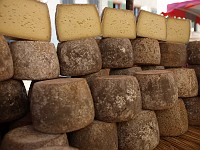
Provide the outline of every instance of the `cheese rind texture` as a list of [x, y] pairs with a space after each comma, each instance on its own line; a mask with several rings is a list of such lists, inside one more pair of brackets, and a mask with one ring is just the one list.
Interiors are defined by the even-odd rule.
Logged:
[[187, 52], [188, 56], [187, 60], [189, 64], [198, 65], [200, 65], [200, 41], [192, 41], [194, 42], [189, 42], [187, 45]]
[[167, 37], [166, 41], [168, 42], [181, 43], [185, 44], [189, 42], [190, 34], [190, 20], [186, 19], [180, 19], [170, 18], [165, 19], [167, 20]]
[[166, 36], [167, 32], [166, 29], [167, 29], [166, 25], [166, 21], [165, 17], [149, 12], [142, 10], [141, 10], [138, 17], [137, 24], [137, 36], [153, 38], [154, 39], [161, 40], [165, 41], [166, 40]]
[[16, 38], [32, 40], [50, 41], [51, 37], [51, 29], [50, 18], [48, 8], [46, 4], [32, 0], [20, 0], [16, 1], [12, 0], [1, 0], [0, 3], [0, 33], [4, 35]]
[[134, 39], [136, 38], [136, 20], [134, 15], [132, 11], [127, 10], [123, 10], [110, 8], [105, 8], [103, 12], [102, 23], [102, 31], [103, 37], [121, 38], [125, 38]]
[[78, 39], [94, 37], [102, 35], [101, 34], [101, 30], [100, 19], [96, 6], [94, 5], [89, 4], [85, 5], [81, 4], [83, 5], [73, 5], [59, 4], [58, 6], [57, 4], [56, 17], [56, 27], [57, 35], [58, 39], [60, 42], [70, 40], [78, 40]]

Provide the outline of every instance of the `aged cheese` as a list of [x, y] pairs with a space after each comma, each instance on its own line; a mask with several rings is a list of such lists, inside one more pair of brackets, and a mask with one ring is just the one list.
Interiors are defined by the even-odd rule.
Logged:
[[118, 150], [118, 144], [117, 127], [115, 123], [107, 123], [99, 121], [95, 121], [88, 126], [87, 127], [74, 132], [70, 133], [70, 139], [69, 137], [70, 145], [77, 148], [78, 148], [82, 150]]
[[167, 20], [167, 37], [166, 41], [168, 42], [181, 43], [187, 43], [189, 42], [190, 34], [190, 20], [186, 19], [180, 19], [170, 18], [165, 19]]
[[100, 50], [97, 43], [96, 43], [95, 39], [91, 38], [87, 38], [89, 39], [73, 40], [64, 42], [59, 44], [57, 51], [60, 64], [61, 74], [61, 75], [68, 76], [78, 76], [85, 75], [97, 72], [102, 68], [102, 60]]
[[186, 46], [185, 44], [169, 43], [160, 43], [161, 60], [160, 66], [161, 65], [162, 65], [166, 67], [181, 67], [186, 66], [187, 62], [187, 53]]
[[198, 83], [198, 95], [200, 95], [200, 65], [190, 65], [187, 67], [195, 70], [195, 71]]
[[184, 103], [182, 99], [179, 99], [172, 108], [164, 110], [160, 110], [156, 111], [155, 110], [157, 118], [159, 127], [160, 135], [163, 136], [178, 136], [185, 133], [188, 129], [188, 122], [187, 111], [185, 107]]
[[1, 150], [32, 150], [43, 147], [50, 146], [54, 146], [59, 145], [57, 146], [67, 145], [68, 142], [66, 134], [47, 134], [39, 132], [34, 130], [32, 126], [25, 126], [23, 127], [17, 128], [7, 133], [4, 138], [0, 147]]
[[69, 132], [83, 128], [88, 125], [93, 121], [94, 117], [94, 109], [93, 100], [91, 95], [90, 90], [85, 79], [81, 78], [63, 78], [59, 79], [49, 80], [37, 82], [33, 85], [31, 97], [31, 110], [33, 125], [36, 130], [46, 133], [64, 133]]
[[34, 150], [78, 150], [78, 149], [67, 146], [52, 146], [48, 147], [44, 147], [37, 149]]
[[99, 36], [101, 35], [101, 30], [100, 19], [96, 6], [94, 5], [89, 4], [85, 5], [73, 5], [59, 4], [57, 5], [56, 16], [56, 28], [58, 40], [61, 42], [61, 41], [74, 40]]
[[189, 64], [200, 65], [200, 41], [192, 41], [194, 42], [189, 42], [187, 46], [188, 60], [188, 62]]
[[0, 3], [0, 32], [1, 34], [17, 38], [32, 40], [50, 41], [51, 37], [51, 27], [49, 13], [48, 9], [47, 4], [39, 2], [32, 0], [16, 0], [18, 1], [10, 0], [1, 0]]
[[12, 42], [10, 45], [12, 55], [13, 59], [14, 70], [14, 74], [13, 78], [21, 80], [42, 80], [56, 78], [60, 75], [60, 70], [59, 63], [57, 55], [56, 50], [53, 43], [37, 41], [18, 41], [16, 42]]
[[133, 76], [137, 73], [136, 72], [142, 71], [141, 67], [130, 67], [132, 68], [118, 69], [111, 69], [110, 71], [110, 75], [129, 75]]
[[122, 122], [118, 123], [118, 132], [119, 150], [153, 150], [159, 143], [160, 138], [159, 131], [158, 123], [156, 117], [155, 113], [152, 111], [146, 110], [141, 112], [131, 120], [130, 120], [126, 122]]
[[142, 10], [141, 10], [138, 17], [137, 24], [137, 36], [146, 37], [155, 39], [160, 40], [166, 40], [166, 36], [167, 32], [166, 29], [167, 29], [166, 25], [166, 21], [165, 17], [149, 12]]
[[94, 79], [92, 84], [91, 85], [91, 90], [94, 102], [95, 110], [95, 116], [97, 120], [100, 120], [106, 122], [116, 122], [127, 121], [133, 118], [137, 113], [141, 111], [142, 106], [141, 101], [141, 96], [139, 86], [137, 79], [133, 76], [120, 76], [114, 75], [112, 76], [108, 76], [98, 77]]
[[1, 34], [0, 37], [0, 81], [6, 80], [12, 77], [14, 73], [13, 64], [12, 56], [10, 50], [10, 49], [5, 39]]
[[129, 39], [125, 38], [105, 38], [100, 41], [99, 45], [101, 52], [102, 58], [102, 62], [103, 68], [125, 68], [132, 67], [133, 65], [133, 52], [131, 43]]
[[141, 66], [142, 70], [164, 70], [166, 68], [163, 66], [155, 66], [151, 65], [153, 66]]
[[157, 40], [148, 38], [138, 38], [134, 40], [131, 40], [133, 50], [133, 54], [134, 64], [149, 65], [159, 65], [160, 63], [161, 57], [159, 43]]
[[10, 80], [2, 81], [0, 83], [0, 119], [0, 123], [12, 121], [24, 116], [27, 112], [29, 108], [28, 96], [27, 98], [27, 96], [25, 87], [22, 81], [18, 80], [8, 79]]
[[176, 83], [178, 87], [178, 96], [181, 97], [193, 97], [198, 95], [198, 83], [196, 75], [194, 69], [184, 68], [176, 68], [172, 69], [166, 69], [173, 72], [173, 75]]
[[132, 11], [128, 10], [115, 9], [111, 8], [106, 8], [103, 10], [102, 23], [102, 31], [103, 37], [121, 38], [125, 38], [134, 39], [136, 38], [136, 20], [134, 15]]
[[200, 108], [199, 110], [200, 106], [200, 97], [193, 97], [189, 98], [184, 98], [183, 100], [187, 111], [188, 117], [188, 121], [189, 125], [200, 126]]
[[142, 97], [142, 105], [143, 109], [157, 110], [168, 109], [174, 106], [175, 103], [178, 99], [178, 91], [173, 75], [170, 71], [162, 70], [148, 70], [146, 71], [136, 72], [136, 75], [135, 75], [139, 83]]

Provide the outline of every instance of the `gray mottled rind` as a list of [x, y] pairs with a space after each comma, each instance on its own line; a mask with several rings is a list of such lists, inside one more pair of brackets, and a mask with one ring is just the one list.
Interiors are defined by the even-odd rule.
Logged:
[[133, 76], [137, 73], [136, 72], [142, 71], [141, 67], [130, 67], [132, 68], [118, 69], [111, 69], [110, 71], [110, 75], [129, 75]]
[[141, 66], [142, 70], [164, 70], [166, 68], [163, 66]]
[[178, 96], [181, 97], [193, 97], [198, 95], [198, 83], [196, 75], [194, 69], [184, 68], [176, 68], [172, 69], [166, 69], [173, 72], [173, 75], [178, 88]]
[[148, 71], [137, 72], [136, 75], [135, 75], [139, 83], [142, 97], [142, 105], [143, 109], [157, 110], [168, 109], [174, 106], [175, 103], [178, 99], [178, 89], [173, 76], [173, 73], [169, 71], [163, 70], [146, 70]]
[[99, 45], [101, 52], [102, 58], [103, 68], [123, 68], [132, 67], [133, 65], [133, 55], [132, 46], [130, 40], [125, 38], [106, 38], [101, 40], [99, 44]]
[[122, 122], [118, 123], [118, 135], [119, 141], [118, 139], [119, 145], [119, 150], [153, 150], [159, 143], [160, 138], [159, 131], [158, 123], [154, 111], [149, 111], [145, 110], [145, 111], [140, 112], [136, 117], [131, 120], [126, 122]]
[[189, 42], [187, 46], [187, 56], [188, 54], [187, 60], [189, 64], [200, 65], [200, 41], [192, 41], [194, 42]]
[[187, 62], [187, 53], [186, 46], [185, 44], [169, 43], [160, 43], [161, 58], [161, 62], [160, 65], [167, 67], [179, 67], [186, 66]]
[[46, 133], [64, 133], [74, 131], [83, 128], [88, 125], [93, 121], [94, 117], [94, 109], [93, 100], [90, 91], [89, 87], [85, 79], [81, 78], [65, 78], [61, 79], [48, 80], [37, 82], [33, 85], [31, 97], [31, 110], [33, 125], [36, 130]]
[[70, 76], [78, 76], [85, 75], [97, 72], [102, 68], [102, 63], [101, 54], [97, 43], [95, 39], [91, 38], [87, 39], [86, 39], [67, 41], [59, 44], [57, 50], [59, 61], [60, 63], [61, 75]]
[[20, 118], [21, 117], [26, 114], [29, 109], [29, 104], [27, 95], [25, 87], [22, 81], [10, 79], [5, 81], [0, 81], [0, 123], [2, 122], [6, 122], [15, 120]]
[[178, 136], [184, 134], [188, 129], [188, 120], [187, 111], [185, 107], [184, 103], [182, 99], [179, 99], [174, 106], [175, 107], [169, 108], [171, 109], [155, 111], [156, 113], [157, 118], [159, 127], [160, 135], [163, 136]]
[[59, 63], [55, 47], [53, 43], [37, 41], [18, 41], [10, 44], [10, 47], [13, 59], [14, 69], [14, 74], [13, 78], [21, 80], [41, 80], [57, 78], [59, 76], [60, 72]]
[[160, 63], [161, 57], [159, 43], [157, 40], [148, 38], [136, 38], [138, 39], [131, 40], [133, 50], [134, 64], [149, 65], [159, 65]]
[[187, 111], [188, 117], [188, 121], [189, 125], [200, 126], [200, 97], [192, 97], [190, 98], [184, 98], [183, 100]]
[[112, 75], [114, 76], [110, 76], [98, 77], [94, 79], [91, 88], [91, 90], [94, 102], [95, 110], [95, 118], [102, 121], [107, 122], [116, 122], [127, 121], [133, 118], [137, 113], [141, 111], [142, 104], [141, 99], [141, 95], [138, 82], [136, 78], [133, 76], [122, 76]]
[[65, 134], [47, 134], [39, 132], [34, 130], [32, 126], [25, 126], [23, 127], [17, 128], [13, 130], [12, 130], [6, 134], [2, 142], [2, 144], [0, 148], [2, 150], [32, 150], [43, 147], [51, 146], [68, 145], [67, 135]]
[[52, 146], [48, 147], [45, 147], [37, 149], [34, 150], [78, 150], [78, 149], [67, 146]]
[[69, 137], [69, 141], [71, 146], [79, 148], [82, 150], [118, 150], [118, 144], [117, 127], [115, 123], [107, 123], [99, 121], [95, 121], [88, 126], [87, 127], [77, 131], [70, 133]]
[[6, 41], [2, 35], [0, 35], [0, 81], [6, 80], [9, 79], [13, 76], [14, 72], [13, 63], [12, 57], [9, 46], [8, 45]]

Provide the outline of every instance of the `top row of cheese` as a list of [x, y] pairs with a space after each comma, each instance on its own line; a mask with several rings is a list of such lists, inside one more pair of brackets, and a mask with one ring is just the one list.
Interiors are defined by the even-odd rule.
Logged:
[[[105, 8], [103, 12], [102, 23], [95, 5], [73, 5], [61, 4], [57, 5], [56, 18], [56, 25], [57, 37], [60, 42], [70, 40], [74, 40], [84, 38], [100, 36], [106, 37], [121, 38], [126, 38], [135, 39], [137, 34], [137, 36], [153, 38], [159, 40], [170, 42], [183, 43], [188, 43], [190, 35], [190, 21], [185, 19], [178, 19], [170, 18], [166, 19], [165, 17], [145, 11], [141, 11], [138, 18], [136, 26], [136, 20], [132, 12], [128, 10], [120, 10], [109, 8]], [[32, 40], [50, 41], [51, 37], [51, 26], [48, 8], [46, 4], [37, 1], [31, 0], [0, 0], [0, 34], [17, 38]]]

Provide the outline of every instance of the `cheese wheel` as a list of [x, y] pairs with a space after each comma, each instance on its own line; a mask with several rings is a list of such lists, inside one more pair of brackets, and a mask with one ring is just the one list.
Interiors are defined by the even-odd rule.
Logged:
[[102, 66], [101, 54], [98, 45], [95, 40], [96, 39], [90, 39], [74, 40], [61, 43], [58, 47], [58, 56], [60, 64], [61, 74], [61, 75], [68, 76], [78, 76], [85, 75], [93, 73], [100, 71], [100, 70]]
[[138, 38], [136, 39], [131, 41], [132, 45], [133, 51], [134, 64], [149, 65], [159, 65], [160, 63], [161, 57], [159, 43], [157, 40], [148, 38]]
[[53, 146], [49, 147], [45, 147], [37, 149], [34, 150], [78, 150], [78, 149], [66, 146]]
[[137, 22], [137, 36], [146, 37], [155, 39], [160, 40], [164, 40], [165, 42], [166, 38], [167, 30], [166, 21], [165, 17], [157, 14], [142, 10], [141, 10], [138, 17]]
[[166, 69], [173, 72], [173, 75], [176, 83], [178, 87], [178, 96], [181, 97], [193, 97], [198, 95], [198, 84], [196, 75], [194, 69], [182, 68], [176, 68], [172, 69]]
[[0, 3], [0, 33], [4, 35], [9, 36], [16, 38], [32, 40], [46, 41], [50, 41], [51, 39], [51, 26], [49, 12], [47, 4], [39, 2], [35, 0], [20, 0], [16, 1], [10, 0], [1, 0]]
[[63, 78], [59, 79], [49, 80], [37, 82], [33, 85], [31, 97], [31, 110], [33, 125], [36, 130], [46, 133], [64, 133], [74, 131], [83, 128], [88, 125], [93, 121], [94, 117], [94, 107], [92, 97], [89, 88], [85, 79], [81, 78]]
[[138, 82], [136, 78], [132, 76], [118, 76], [114, 75], [112, 76], [108, 76], [98, 77], [94, 79], [92, 84], [91, 85], [91, 90], [94, 102], [95, 110], [95, 118], [102, 121], [107, 122], [116, 122], [127, 121], [133, 118], [137, 113], [141, 111], [141, 96]]
[[107, 123], [99, 121], [95, 121], [88, 126], [80, 130], [72, 132], [69, 137], [70, 145], [74, 147], [76, 147], [82, 150], [118, 150], [118, 144], [117, 127], [115, 123]]
[[200, 95], [200, 65], [188, 65], [188, 68], [194, 69], [195, 71], [198, 83], [198, 95]]
[[181, 67], [186, 66], [187, 62], [187, 53], [186, 46], [185, 44], [169, 43], [160, 43], [161, 59], [161, 61], [160, 65], [167, 67]]
[[1, 145], [0, 148], [2, 150], [32, 150], [43, 147], [50, 146], [63, 145], [67, 145], [68, 143], [67, 137], [66, 134], [47, 134], [39, 132], [34, 130], [32, 126], [26, 126], [18, 128], [12, 130], [5, 135]]
[[0, 81], [6, 80], [11, 78], [12, 77], [14, 73], [13, 64], [12, 56], [10, 50], [10, 49], [5, 39], [1, 34], [0, 36]]
[[141, 67], [130, 67], [132, 68], [118, 69], [111, 69], [110, 74], [111, 75], [129, 75], [133, 76], [137, 73], [136, 72], [142, 71]]
[[192, 41], [194, 42], [189, 42], [187, 46], [188, 59], [187, 59], [189, 64], [200, 65], [200, 41]]
[[184, 98], [183, 100], [187, 111], [188, 117], [188, 121], [189, 125], [200, 126], [200, 108], [199, 110], [200, 106], [200, 97], [193, 97], [189, 98]]
[[135, 117], [133, 119], [126, 122], [122, 122], [118, 123], [118, 136], [119, 146], [119, 150], [153, 150], [159, 143], [160, 138], [158, 124], [155, 113], [152, 111], [146, 110], [141, 112]]
[[163, 66], [141, 66], [141, 67], [143, 71], [148, 70], [164, 70], [166, 68]]
[[145, 71], [137, 72], [136, 75], [135, 75], [139, 83], [142, 97], [142, 105], [143, 109], [157, 110], [168, 109], [174, 106], [175, 103], [178, 99], [178, 91], [173, 75], [170, 71], [162, 70], [149, 70]]
[[37, 41], [18, 41], [10, 44], [11, 51], [13, 59], [14, 67], [14, 76], [13, 78], [21, 80], [42, 80], [56, 78], [58, 77], [60, 73], [58, 57], [57, 58], [56, 50], [53, 44], [53, 43]]
[[0, 123], [3, 122], [7, 122], [12, 121], [24, 116], [27, 112], [29, 108], [28, 96], [27, 98], [27, 96], [25, 87], [22, 81], [10, 79], [9, 80], [3, 81], [0, 82], [0, 113]]
[[188, 122], [187, 111], [185, 107], [184, 103], [182, 99], [179, 99], [173, 107], [169, 109], [164, 110], [160, 110], [156, 111], [155, 110], [157, 118], [159, 127], [160, 135], [163, 136], [178, 136], [184, 134], [188, 129]]
[[105, 38], [107, 39], [102, 39], [99, 44], [99, 45], [101, 52], [102, 58], [103, 68], [125, 68], [132, 67], [133, 65], [133, 52], [130, 40], [125, 38]]

